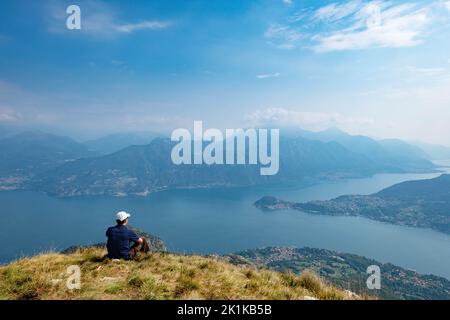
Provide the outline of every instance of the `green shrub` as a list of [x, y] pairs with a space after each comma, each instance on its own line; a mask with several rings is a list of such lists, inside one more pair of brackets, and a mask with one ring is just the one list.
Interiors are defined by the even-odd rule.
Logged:
[[322, 290], [323, 286], [322, 282], [317, 276], [312, 273], [308, 271], [304, 271], [300, 276], [298, 280], [301, 287], [305, 288], [306, 289], [315, 294], [319, 294]]
[[124, 290], [124, 284], [120, 282], [116, 282], [111, 284], [105, 289], [105, 293], [110, 294], [116, 294]]
[[197, 281], [191, 277], [184, 275], [180, 275], [180, 276], [177, 280], [177, 285], [175, 289], [175, 296], [179, 297], [180, 296], [188, 292], [199, 289], [200, 285], [199, 285], [198, 281]]
[[143, 284], [144, 282], [139, 276], [135, 276], [133, 277], [128, 281], [128, 285], [134, 287], [140, 288]]
[[163, 284], [159, 283], [154, 279], [153, 278], [149, 278], [145, 280], [144, 280], [140, 288], [140, 291], [143, 296], [144, 300], [154, 300], [165, 299], [166, 297], [165, 293], [167, 292], [166, 288]]

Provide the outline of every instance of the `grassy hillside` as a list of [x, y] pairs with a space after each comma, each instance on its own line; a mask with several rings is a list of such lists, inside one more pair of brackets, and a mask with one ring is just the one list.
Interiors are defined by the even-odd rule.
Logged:
[[[164, 253], [154, 253], [141, 256], [139, 261], [113, 261], [103, 258], [106, 252], [100, 248], [82, 248], [68, 255], [54, 253], [44, 254], [29, 258], [25, 258], [4, 266], [0, 266], [0, 299], [313, 299], [355, 299], [360, 298], [326, 284], [313, 274], [306, 272], [299, 276], [289, 273], [283, 273], [233, 265], [220, 258], [196, 256], [186, 256]], [[78, 265], [81, 269], [81, 289], [68, 290], [66, 286], [67, 277], [66, 270], [69, 265]]]

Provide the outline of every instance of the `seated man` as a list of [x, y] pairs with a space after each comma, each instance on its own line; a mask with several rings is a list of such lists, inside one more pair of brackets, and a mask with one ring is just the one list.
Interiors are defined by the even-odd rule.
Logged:
[[[131, 215], [123, 211], [116, 213], [116, 219], [117, 225], [113, 227], [108, 228], [106, 232], [107, 239], [107, 244], [108, 258], [113, 259], [123, 259], [128, 260], [132, 259], [137, 251], [137, 247], [144, 243], [144, 239], [139, 237], [135, 232], [127, 228], [128, 219]], [[133, 244], [131, 247], [131, 242]]]

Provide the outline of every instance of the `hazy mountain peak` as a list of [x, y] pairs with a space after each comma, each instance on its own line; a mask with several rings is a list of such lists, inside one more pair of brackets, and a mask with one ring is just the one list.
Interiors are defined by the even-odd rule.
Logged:
[[124, 148], [134, 145], [143, 145], [150, 144], [152, 140], [156, 137], [161, 136], [157, 133], [151, 132], [123, 132], [111, 134], [95, 139], [84, 142], [85, 145], [89, 147], [89, 149], [105, 154], [108, 154], [116, 152]]
[[348, 136], [351, 135], [337, 127], [331, 127], [329, 128], [318, 132], [319, 134], [323, 134], [338, 135]]

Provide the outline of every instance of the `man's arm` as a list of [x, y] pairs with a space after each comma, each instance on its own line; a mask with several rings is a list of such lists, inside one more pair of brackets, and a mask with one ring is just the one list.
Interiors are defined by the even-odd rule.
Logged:
[[133, 241], [133, 244], [130, 249], [136, 248], [137, 247], [143, 243], [143, 239], [141, 238], [139, 238], [135, 241]]
[[134, 247], [135, 247], [143, 243], [143, 239], [142, 238], [137, 236], [137, 235], [134, 231], [130, 230], [131, 231], [131, 235], [130, 240], [134, 243], [133, 246]]

